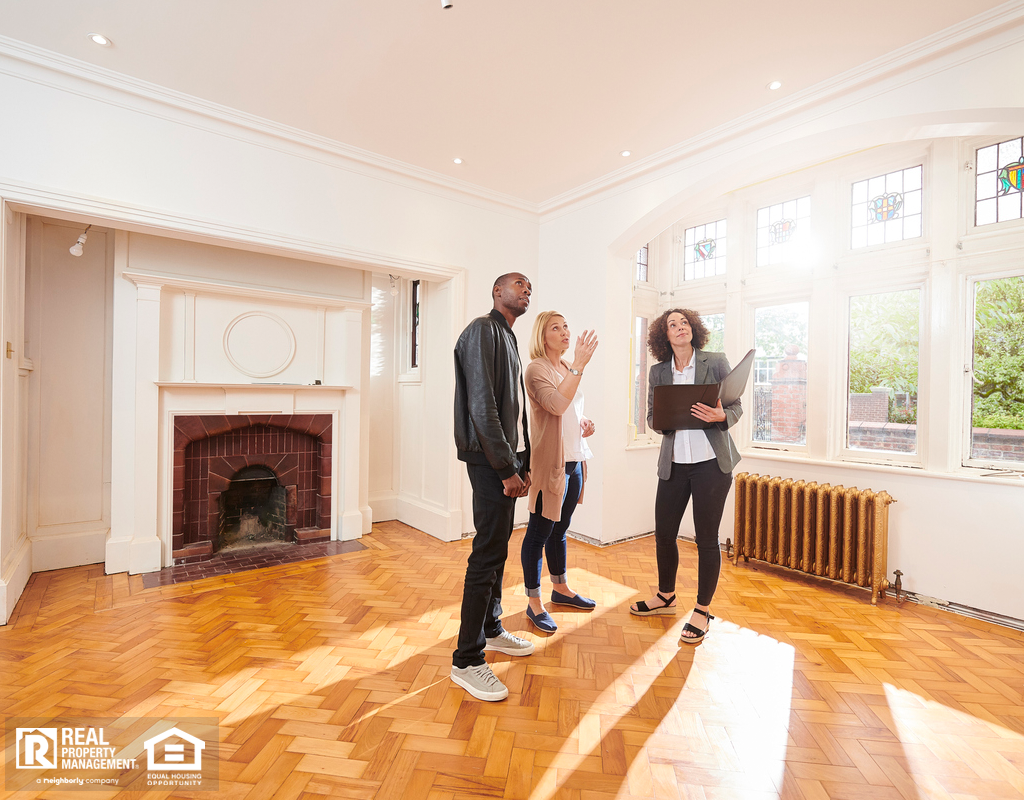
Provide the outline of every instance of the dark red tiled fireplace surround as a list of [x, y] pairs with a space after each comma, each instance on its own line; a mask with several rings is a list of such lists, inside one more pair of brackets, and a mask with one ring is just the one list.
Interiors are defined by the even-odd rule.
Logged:
[[287, 530], [301, 541], [314, 541], [328, 538], [331, 518], [332, 418], [329, 414], [308, 415], [180, 415], [175, 417], [174, 444], [172, 547], [175, 564], [209, 557], [215, 548], [220, 524], [220, 497], [236, 474], [245, 467], [262, 466], [270, 468], [287, 493]]

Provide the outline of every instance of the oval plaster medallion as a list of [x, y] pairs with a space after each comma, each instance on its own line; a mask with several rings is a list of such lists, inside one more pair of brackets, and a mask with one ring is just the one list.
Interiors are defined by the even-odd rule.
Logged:
[[275, 314], [263, 311], [251, 311], [238, 316], [228, 325], [224, 335], [224, 351], [231, 364], [239, 371], [252, 378], [267, 378], [278, 374], [289, 366], [296, 352], [296, 342], [294, 333], [288, 324]]

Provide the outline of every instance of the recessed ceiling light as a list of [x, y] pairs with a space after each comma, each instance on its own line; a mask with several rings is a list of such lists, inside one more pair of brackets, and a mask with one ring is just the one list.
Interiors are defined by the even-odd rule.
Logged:
[[96, 44], [105, 47], [109, 47], [112, 45], [112, 41], [107, 37], [98, 33], [89, 33], [87, 35], [90, 40]]
[[455, 158], [454, 157], [453, 162], [458, 165], [463, 163], [463, 160], [460, 158]]
[[627, 150], [624, 150], [619, 154], [623, 157], [628, 157], [631, 155], [631, 151]]
[[770, 90], [777, 90], [783, 86], [781, 82], [776, 80], [769, 83], [766, 87]]

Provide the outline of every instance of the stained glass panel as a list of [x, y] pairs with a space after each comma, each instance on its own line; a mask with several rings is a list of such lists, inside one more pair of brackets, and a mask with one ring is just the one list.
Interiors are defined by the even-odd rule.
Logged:
[[1024, 136], [1006, 141], [976, 150], [976, 190], [975, 225], [978, 226], [1022, 218], [1022, 185], [1024, 181]]
[[810, 230], [810, 197], [808, 196], [758, 209], [756, 245], [757, 250], [756, 265], [759, 267], [794, 261], [801, 249], [809, 244]]
[[922, 234], [922, 166], [915, 166], [852, 183], [851, 192], [851, 248], [855, 249], [918, 237]]
[[688, 228], [683, 235], [675, 240], [683, 247], [683, 280], [693, 280], [725, 274], [727, 249], [726, 220], [722, 220]]

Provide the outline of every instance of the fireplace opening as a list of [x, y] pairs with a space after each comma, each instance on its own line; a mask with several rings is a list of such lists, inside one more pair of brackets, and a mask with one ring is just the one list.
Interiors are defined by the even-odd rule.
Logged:
[[220, 521], [216, 551], [241, 549], [275, 543], [291, 541], [287, 526], [287, 489], [281, 485], [273, 471], [265, 466], [256, 465], [242, 468], [233, 476], [227, 489], [220, 496]]

